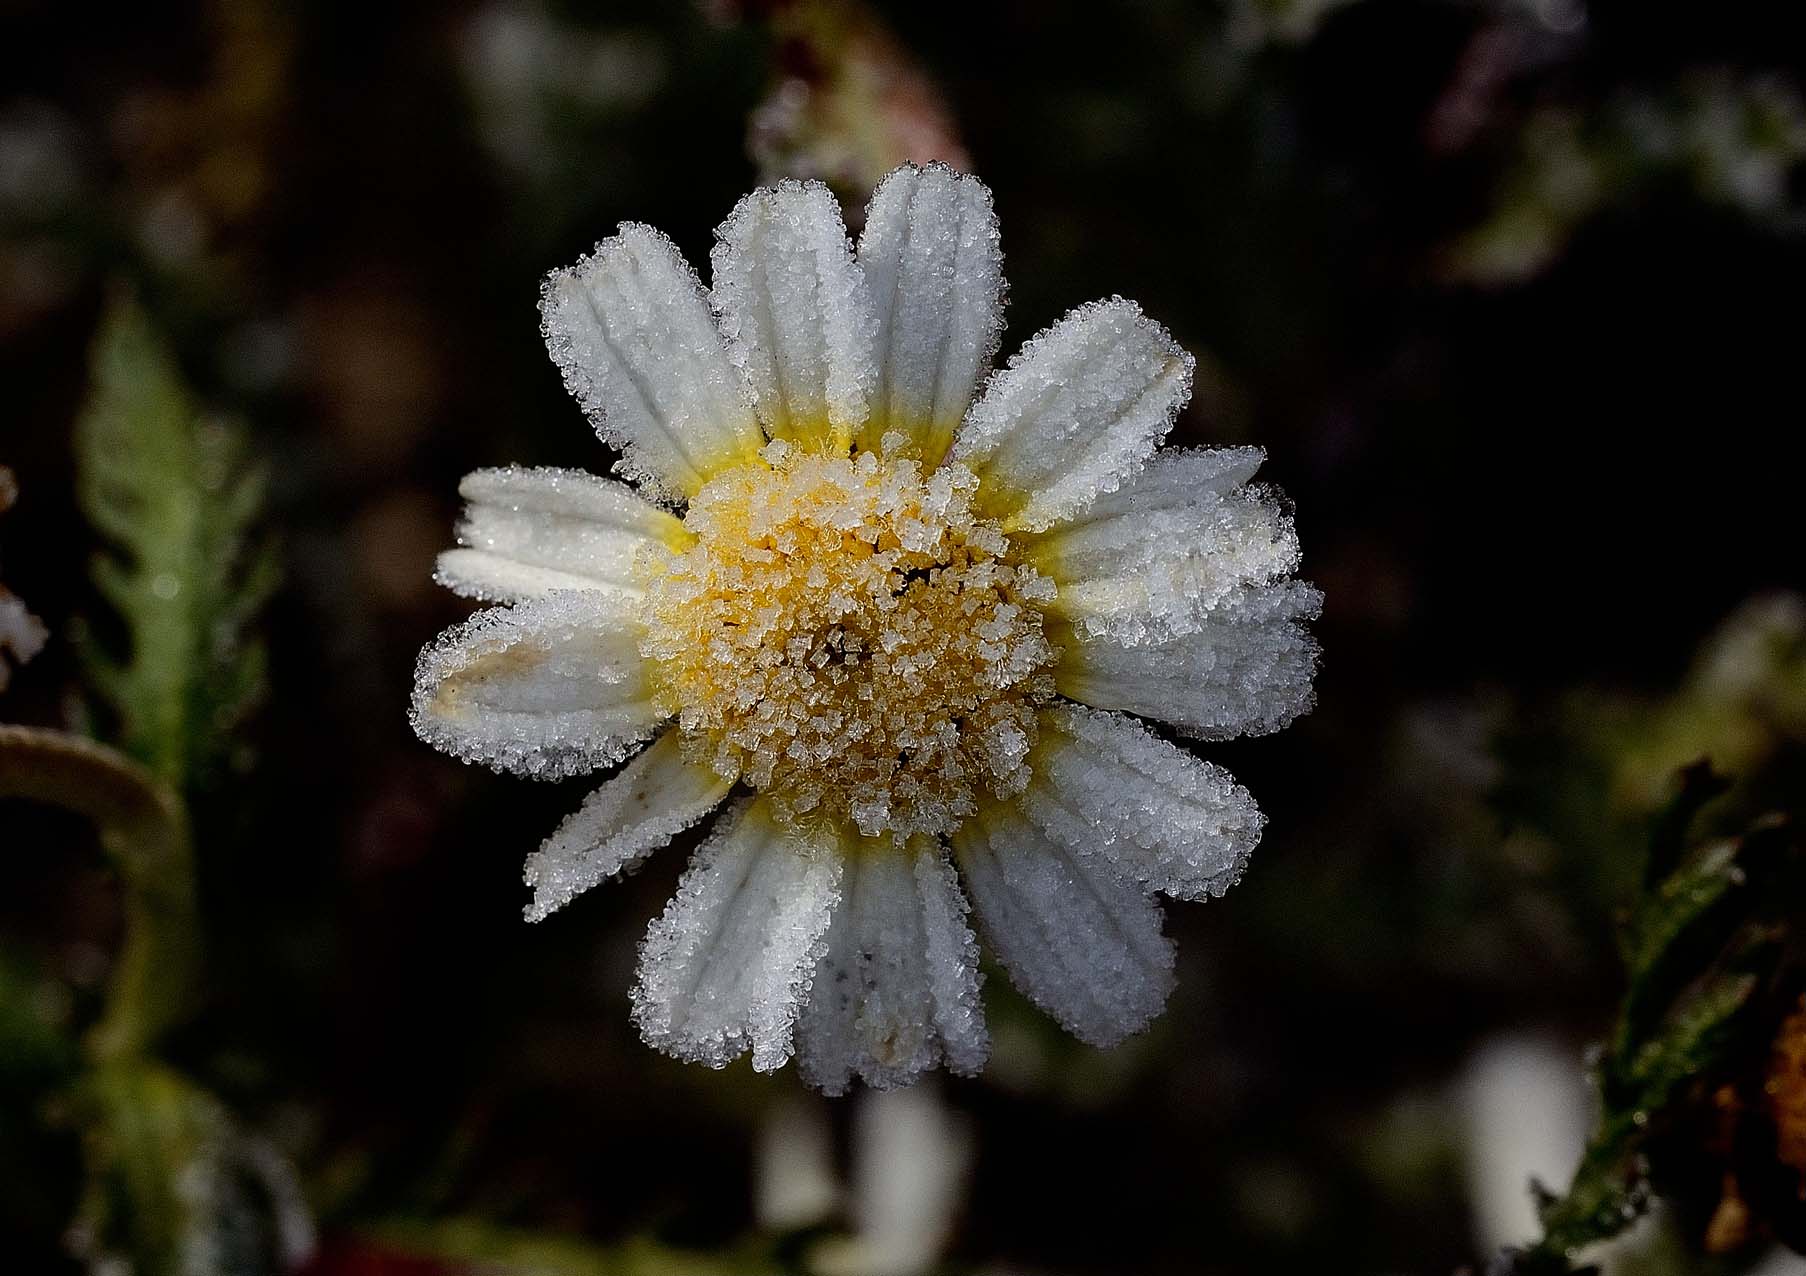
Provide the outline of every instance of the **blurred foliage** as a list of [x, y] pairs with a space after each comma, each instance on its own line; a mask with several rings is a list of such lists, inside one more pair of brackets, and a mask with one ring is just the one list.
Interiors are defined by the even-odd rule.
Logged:
[[142, 1058], [110, 1061], [92, 1070], [76, 1087], [75, 1111], [83, 1126], [89, 1169], [85, 1197], [74, 1224], [74, 1248], [96, 1266], [121, 1259], [146, 1276], [276, 1273], [291, 1270], [313, 1250], [312, 1224], [292, 1171], [274, 1149], [244, 1134], [221, 1101], [178, 1073]]
[[275, 558], [267, 548], [243, 565], [246, 541], [262, 511], [264, 481], [246, 466], [242, 436], [224, 425], [202, 423], [169, 351], [137, 305], [119, 297], [103, 318], [92, 356], [93, 387], [74, 434], [82, 509], [114, 548], [94, 559], [95, 586], [116, 611], [129, 655], [116, 659], [90, 652], [89, 675], [119, 718], [119, 734], [135, 759], [105, 744], [50, 729], [0, 725], [0, 795], [63, 808], [91, 820], [119, 885], [124, 936], [111, 962], [102, 1008], [85, 1032], [82, 1052], [33, 1012], [29, 987], [0, 980], [0, 1058], [34, 1104], [60, 1094], [68, 1125], [81, 1131], [87, 1182], [69, 1243], [98, 1270], [118, 1261], [147, 1276], [287, 1271], [311, 1248], [311, 1225], [291, 1172], [276, 1152], [242, 1134], [221, 1100], [157, 1059], [171, 1030], [194, 1017], [203, 985], [202, 929], [186, 792], [216, 784], [238, 728], [263, 690], [263, 649], [247, 628], [275, 586]]
[[924, 70], [868, 6], [841, 0], [768, 0], [743, 7], [766, 11], [776, 50], [772, 59], [780, 74], [750, 118], [748, 146], [765, 182], [787, 177], [821, 179], [837, 190], [855, 219], [863, 213], [865, 199], [885, 174], [902, 161], [921, 163], [938, 160], [969, 170], [971, 161], [944, 100]]
[[246, 627], [277, 586], [278, 568], [273, 549], [247, 543], [267, 485], [263, 469], [249, 463], [243, 434], [225, 422], [203, 419], [192, 404], [171, 355], [134, 302], [115, 299], [94, 338], [93, 389], [75, 432], [82, 507], [90, 522], [114, 547], [93, 560], [94, 583], [124, 625], [129, 651], [121, 658], [91, 647], [89, 677], [121, 719], [121, 743], [165, 782], [180, 786], [216, 783], [229, 763], [234, 731], [265, 691], [265, 647]]
[[1646, 1209], [1651, 1195], [1649, 1147], [1675, 1125], [1677, 1108], [1720, 1084], [1752, 1035], [1764, 1048], [1776, 1035], [1777, 1020], [1760, 1012], [1776, 1000], [1759, 994], [1781, 982], [1797, 987], [1803, 972], [1783, 969], [1789, 924], [1798, 924], [1799, 901], [1806, 890], [1806, 857], [1795, 829], [1781, 816], [1762, 821], [1744, 835], [1687, 848], [1686, 833], [1701, 810], [1728, 787], [1702, 764], [1681, 774], [1681, 791], [1660, 818], [1649, 848], [1644, 881], [1619, 932], [1628, 983], [1615, 1029], [1593, 1063], [1599, 1090], [1599, 1122], [1569, 1189], [1559, 1195], [1540, 1188], [1544, 1239], [1516, 1260], [1515, 1271], [1564, 1272], [1585, 1247], [1618, 1235]]
[[377, 1225], [361, 1233], [361, 1241], [375, 1254], [403, 1255], [469, 1265], [472, 1269], [498, 1273], [544, 1276], [764, 1276], [786, 1270], [768, 1255], [748, 1248], [711, 1253], [674, 1250], [643, 1238], [610, 1248], [530, 1231], [500, 1227], [484, 1220], [451, 1218], [429, 1222], [411, 1220]]
[[1444, 268], [1457, 279], [1492, 285], [1520, 282], [1547, 268], [1586, 221], [1614, 205], [1634, 204], [1666, 185], [1683, 185], [1707, 205], [1727, 207], [1761, 222], [1784, 228], [1806, 218], [1793, 178], [1806, 157], [1806, 107], [1790, 83], [1772, 76], [1737, 77], [1722, 70], [1693, 76], [1665, 95], [1630, 95], [1589, 113], [1567, 106], [1542, 107], [1526, 121], [1492, 215], [1451, 246]]
[[[1635, 1272], [1745, 1271], [1770, 1237], [1798, 1245], [1799, 1172], [1775, 1152], [1786, 1116], [1790, 956], [1762, 940], [1763, 863], [1806, 793], [1806, 613], [1798, 589], [1798, 467], [1783, 454], [1799, 399], [1789, 314], [1800, 288], [1800, 18], [1786, 6], [1644, 6], [1552, 0], [1139, 0], [1127, 5], [489, 0], [397, 8], [202, 0], [117, 15], [21, 0], [0, 53], [0, 377], [14, 404], [5, 448], [30, 497], [7, 517], [6, 582], [93, 660], [111, 768], [150, 779], [183, 836], [103, 833], [104, 876], [84, 831], [13, 803], [0, 815], [0, 1245], [34, 1271], [78, 1246], [87, 1260], [278, 1266], [303, 1234], [276, 1147], [297, 1165], [325, 1236], [311, 1273], [802, 1270], [866, 1208], [837, 1195], [800, 1234], [777, 1234], [748, 1207], [771, 1112], [796, 1098], [792, 1078], [690, 1072], [644, 1051], [622, 1013], [636, 933], [669, 894], [685, 845], [558, 922], [524, 929], [507, 903], [522, 851], [577, 800], [573, 792], [496, 783], [424, 754], [402, 725], [407, 672], [421, 643], [457, 613], [429, 584], [462, 471], [505, 461], [602, 466], [537, 340], [533, 282], [627, 217], [662, 226], [699, 262], [715, 221], [760, 177], [821, 175], [852, 203], [896, 159], [968, 156], [998, 196], [1013, 289], [1007, 349], [1071, 304], [1121, 288], [1201, 356], [1180, 443], [1259, 441], [1298, 507], [1311, 576], [1327, 586], [1323, 703], [1295, 733], [1214, 750], [1273, 817], [1254, 872], [1224, 903], [1169, 911], [1184, 963], [1170, 1014], [1119, 1052], [1084, 1049], [992, 977], [993, 1066], [945, 1091], [978, 1148], [950, 1271], [1447, 1271], [1475, 1254], [1464, 1068], [1495, 1034], [1534, 1030], [1568, 1045], [1603, 1035], [1594, 1075], [1608, 1106], [1576, 1191], [1548, 1203], [1552, 1236], [1599, 1235], [1654, 1192], [1666, 1230]], [[56, 641], [7, 690], [8, 717], [64, 723], [77, 672]], [[1649, 850], [1676, 771], [1704, 756], [1731, 783], [1660, 856]], [[250, 620], [271, 580], [259, 527], [281, 527], [287, 571], [268, 626]], [[866, 1137], [844, 1108], [822, 1118], [830, 1163]], [[96, 530], [107, 544], [99, 615], [82, 569]], [[156, 322], [105, 291], [126, 277]]]

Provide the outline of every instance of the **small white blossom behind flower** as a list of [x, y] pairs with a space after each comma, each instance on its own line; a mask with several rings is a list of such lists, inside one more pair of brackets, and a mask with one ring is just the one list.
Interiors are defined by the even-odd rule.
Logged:
[[1133, 303], [1116, 298], [1079, 307], [985, 379], [1001, 335], [1004, 287], [997, 224], [986, 187], [943, 166], [904, 167], [879, 185], [856, 251], [826, 187], [789, 181], [748, 195], [718, 231], [710, 290], [659, 232], [632, 223], [544, 285], [542, 326], [555, 364], [639, 490], [573, 470], [482, 469], [462, 483], [467, 510], [437, 578], [465, 596], [494, 603], [421, 653], [411, 711], [419, 735], [456, 756], [527, 776], [557, 778], [625, 763], [526, 862], [536, 921], [709, 816], [739, 788], [642, 945], [632, 1014], [649, 1044], [716, 1068], [747, 1052], [762, 1071], [797, 1056], [806, 1080], [828, 1093], [905, 1084], [932, 1067], [975, 1073], [989, 1054], [972, 917], [1017, 986], [1082, 1040], [1108, 1047], [1149, 1024], [1172, 990], [1174, 957], [1157, 897], [1216, 898], [1240, 878], [1263, 824], [1252, 798], [1224, 772], [1150, 732], [1131, 713], [1205, 740], [1275, 731], [1310, 707], [1318, 592], [1295, 578], [1299, 544], [1278, 495], [1250, 482], [1263, 456], [1254, 448], [1156, 454], [1189, 390], [1193, 358]]
[[[48, 630], [40, 620], [30, 612], [23, 601], [0, 585], [0, 692], [9, 686], [14, 665], [24, 665], [41, 651], [48, 639]], [[4, 514], [15, 502], [18, 494], [17, 484], [9, 467], [0, 466], [0, 514]]]

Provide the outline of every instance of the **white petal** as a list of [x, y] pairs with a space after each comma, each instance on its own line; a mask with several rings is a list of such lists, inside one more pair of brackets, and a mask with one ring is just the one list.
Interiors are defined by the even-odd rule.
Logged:
[[1081, 513], [1094, 499], [1115, 489], [1150, 457], [1188, 396], [1194, 361], [1163, 327], [1144, 316], [1136, 304], [1117, 298], [1080, 307], [1030, 341], [990, 383], [967, 415], [955, 445], [955, 456], [980, 473], [989, 508], [1013, 530], [1040, 530]]
[[681, 546], [690, 539], [679, 520], [644, 500], [624, 485], [577, 470], [513, 467], [475, 471], [464, 478], [459, 488], [468, 505], [456, 531], [460, 547], [441, 554], [435, 579], [460, 594], [486, 601], [513, 601], [563, 589], [594, 589], [639, 595], [634, 566], [650, 545]]
[[1160, 907], [1140, 886], [1118, 873], [1102, 855], [1073, 853], [1046, 836], [1012, 804], [998, 804], [968, 822], [952, 837], [956, 859], [988, 942], [1018, 988], [1083, 1042], [1109, 1047], [1144, 1028], [1161, 1010], [1173, 987], [1173, 944], [1162, 933]]
[[1113, 492], [1099, 496], [1081, 514], [1063, 524], [1060, 531], [1132, 512], [1154, 512], [1188, 507], [1207, 494], [1226, 495], [1250, 481], [1265, 461], [1265, 451], [1252, 445], [1209, 449], [1172, 449], [1157, 453], [1147, 466]]
[[720, 1068], [750, 1048], [755, 1070], [770, 1071], [782, 1066], [792, 1052], [793, 1029], [813, 971], [825, 947], [825, 935], [839, 897], [842, 857], [832, 835], [791, 831], [776, 824], [762, 801], [756, 800], [733, 809], [698, 851], [663, 914], [652, 922], [641, 948], [633, 1014], [648, 1044], [681, 1059]]
[[551, 272], [541, 291], [542, 330], [554, 361], [601, 436], [624, 454], [620, 469], [664, 493], [693, 494], [709, 476], [725, 467], [753, 459], [763, 443], [740, 377], [728, 360], [698, 277], [667, 237], [650, 227], [625, 222], [618, 233], [570, 268]]
[[884, 839], [864, 839], [848, 860], [843, 886], [844, 897], [829, 933], [827, 949], [815, 972], [813, 993], [799, 1025], [799, 1066], [806, 1081], [828, 1094], [844, 1094], [855, 1075], [878, 1089], [906, 1084], [943, 1062], [956, 1073], [971, 1074], [982, 1068], [990, 1045], [979, 998], [976, 943], [966, 922], [968, 907], [944, 851], [922, 838], [903, 849]]
[[1221, 602], [1193, 633], [1127, 647], [1111, 637], [1091, 637], [1062, 625], [1049, 635], [1063, 650], [1054, 674], [1061, 694], [1094, 707], [1121, 710], [1172, 723], [1187, 734], [1205, 740], [1264, 734], [1280, 729], [1311, 708], [1318, 647], [1303, 625], [1321, 611], [1321, 593], [1304, 582], [1289, 581], [1240, 591]]
[[887, 175], [872, 197], [857, 253], [870, 287], [877, 332], [878, 379], [870, 419], [860, 433], [860, 446], [877, 451], [885, 432], [906, 433], [926, 466], [939, 463], [971, 401], [977, 381], [995, 356], [1003, 323], [1004, 285], [999, 231], [990, 192], [980, 180], [937, 163], [922, 169], [908, 164]]
[[1186, 899], [1220, 896], [1240, 878], [1265, 823], [1251, 795], [1221, 768], [1201, 761], [1125, 716], [1063, 703], [1043, 711], [1030, 786], [1018, 799], [1025, 813], [1051, 837], [1075, 853], [1094, 852], [1108, 858], [1119, 871], [1149, 889]]
[[1027, 559], [1059, 585], [1049, 609], [1086, 638], [1108, 637], [1126, 645], [1160, 641], [1199, 631], [1225, 600], [1241, 592], [1279, 582], [1297, 570], [1301, 553], [1292, 520], [1275, 494], [1266, 488], [1223, 487], [1224, 480], [1246, 467], [1217, 462], [1209, 452], [1159, 456], [1118, 491], [1086, 512], [1081, 522], [1061, 525], [1030, 541]]
[[645, 681], [638, 622], [620, 611], [618, 598], [584, 591], [556, 593], [514, 606], [487, 609], [448, 630], [421, 653], [416, 669], [410, 721], [423, 740], [464, 760], [538, 778], [559, 778], [614, 765], [651, 732], [660, 719]]
[[628, 872], [680, 831], [702, 819], [724, 799], [733, 782], [685, 758], [679, 731], [667, 728], [663, 736], [592, 793], [526, 861], [524, 878], [535, 894], [525, 914], [528, 921], [539, 921], [608, 877]]
[[712, 255], [713, 295], [731, 360], [744, 374], [767, 434], [814, 449], [845, 453], [855, 428], [865, 419], [875, 376], [872, 309], [864, 275], [854, 260], [837, 202], [821, 183], [788, 181], [755, 191], [743, 198], [719, 229]]

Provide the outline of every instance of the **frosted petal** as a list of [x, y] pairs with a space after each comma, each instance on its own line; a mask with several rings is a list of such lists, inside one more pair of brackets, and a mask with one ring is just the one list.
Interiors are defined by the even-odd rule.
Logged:
[[619, 232], [569, 268], [550, 273], [541, 293], [542, 330], [553, 359], [602, 438], [624, 454], [619, 469], [664, 494], [690, 495], [721, 468], [753, 458], [763, 443], [741, 379], [729, 361], [696, 274], [667, 237], [650, 227], [624, 222]]
[[1114, 491], [1098, 497], [1078, 515], [1062, 524], [1061, 531], [1131, 512], [1144, 513], [1186, 508], [1206, 495], [1226, 495], [1250, 481], [1265, 461], [1264, 450], [1253, 445], [1206, 449], [1170, 449], [1157, 452], [1147, 465]]
[[1099, 708], [1118, 709], [1172, 723], [1187, 734], [1205, 740], [1264, 734], [1280, 729], [1311, 708], [1318, 647], [1302, 623], [1319, 614], [1322, 594], [1309, 584], [1292, 580], [1240, 591], [1219, 603], [1192, 633], [1129, 647], [1113, 638], [1090, 636], [1077, 630], [1055, 629], [1052, 636], [1064, 649], [1056, 671], [1056, 686], [1067, 697]]
[[1144, 1028], [1161, 1011], [1172, 988], [1175, 956], [1172, 943], [1162, 934], [1160, 906], [1137, 884], [1122, 875], [1102, 855], [1074, 853], [1051, 839], [1013, 804], [996, 804], [965, 824], [952, 838], [956, 859], [988, 942], [1018, 988], [1082, 1041], [1102, 1047], [1112, 1046]]
[[730, 358], [751, 387], [759, 419], [768, 434], [812, 449], [845, 453], [855, 430], [865, 419], [875, 376], [872, 308], [864, 276], [853, 256], [838, 206], [828, 188], [817, 182], [787, 181], [746, 195], [719, 228], [712, 256], [713, 294]]
[[1064, 703], [1043, 711], [1031, 783], [1019, 801], [1026, 815], [1053, 839], [1076, 854], [1094, 852], [1110, 860], [1121, 873], [1149, 889], [1186, 899], [1220, 896], [1240, 878], [1265, 823], [1250, 794], [1219, 767], [1200, 761], [1124, 715]]
[[732, 782], [684, 758], [680, 733], [671, 729], [593, 792], [526, 861], [524, 878], [535, 894], [525, 913], [527, 921], [539, 921], [607, 878], [630, 870], [683, 829], [702, 819], [724, 799]]
[[1037, 531], [1080, 514], [1093, 500], [1114, 490], [1149, 458], [1189, 395], [1194, 359], [1132, 302], [1115, 298], [1082, 306], [1032, 339], [989, 384], [967, 415], [955, 444], [955, 455], [981, 474], [987, 507], [1013, 529]]
[[844, 898], [829, 933], [827, 948], [815, 972], [813, 993], [799, 1025], [799, 1066], [806, 1081], [828, 1094], [844, 1094], [855, 1075], [878, 1089], [906, 1084], [943, 1062], [954, 1072], [969, 1074], [979, 1070], [988, 1056], [989, 1039], [979, 998], [976, 943], [966, 922], [967, 905], [945, 851], [920, 837], [902, 849], [885, 839], [865, 839], [849, 858], [843, 883]]
[[593, 591], [559, 592], [512, 607], [491, 608], [444, 632], [418, 659], [411, 708], [411, 724], [423, 740], [467, 761], [537, 778], [560, 778], [613, 765], [653, 731], [661, 717], [652, 703], [639, 650], [640, 623], [619, 611], [619, 599]]
[[1058, 595], [1047, 608], [1087, 638], [1108, 637], [1129, 646], [1197, 632], [1227, 598], [1283, 580], [1298, 568], [1300, 553], [1293, 521], [1274, 493], [1264, 488], [1224, 487], [1224, 481], [1245, 466], [1219, 465], [1211, 483], [1204, 475], [1211, 452], [1157, 457], [1113, 495], [1086, 512], [1081, 522], [1061, 525], [1029, 541], [1027, 561], [1058, 582]]
[[678, 520], [642, 499], [627, 486], [576, 470], [514, 467], [477, 470], [463, 479], [459, 490], [468, 505], [456, 531], [460, 547], [441, 554], [435, 579], [460, 594], [486, 601], [513, 601], [563, 589], [593, 589], [638, 595], [634, 566], [650, 545], [682, 545], [690, 539]]
[[801, 1002], [809, 994], [810, 977], [826, 946], [825, 938], [838, 898], [843, 859], [831, 834], [799, 832], [778, 826], [760, 799], [736, 807], [695, 854], [665, 912], [652, 923], [641, 946], [633, 1015], [647, 1043], [675, 1057], [719, 1068], [750, 1049], [757, 1071], [781, 1068], [792, 1052], [792, 1037]]
[[1004, 286], [1000, 235], [990, 193], [981, 181], [938, 163], [922, 168], [906, 164], [883, 179], [871, 200], [857, 255], [869, 283], [876, 325], [877, 381], [870, 419], [858, 434], [861, 448], [876, 451], [889, 430], [906, 434], [926, 466], [940, 461], [970, 403], [978, 378], [996, 355], [1003, 319]]

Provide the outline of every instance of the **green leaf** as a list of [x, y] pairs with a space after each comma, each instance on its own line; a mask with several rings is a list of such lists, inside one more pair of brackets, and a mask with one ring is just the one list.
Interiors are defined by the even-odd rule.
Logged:
[[79, 1090], [91, 1175], [78, 1224], [91, 1266], [101, 1269], [110, 1258], [128, 1256], [132, 1269], [148, 1276], [257, 1276], [291, 1270], [312, 1245], [312, 1227], [287, 1164], [272, 1149], [243, 1133], [220, 1100], [167, 1067], [140, 1059], [118, 1059], [93, 1071]]
[[1772, 972], [1782, 950], [1784, 930], [1762, 916], [1772, 904], [1777, 873], [1798, 850], [1789, 824], [1774, 818], [1759, 819], [1742, 835], [1685, 851], [1687, 829], [1701, 808], [1724, 790], [1721, 782], [1699, 765], [1683, 773], [1680, 795], [1654, 826], [1650, 850], [1651, 871], [1633, 900], [1621, 938], [1628, 983], [1615, 1030], [1598, 1063], [1602, 1114], [1568, 1192], [1538, 1203], [1545, 1236], [1533, 1249], [1508, 1256], [1508, 1269], [1518, 1275], [1565, 1272], [1577, 1251], [1621, 1232], [1647, 1206], [1648, 1186], [1644, 1154], [1650, 1131], [1665, 1121], [1700, 1083], [1718, 1075], [1738, 1050], [1744, 1012]]
[[244, 437], [235, 426], [202, 418], [168, 348], [136, 304], [122, 295], [108, 306], [91, 351], [91, 391], [75, 428], [79, 495], [85, 515], [110, 543], [92, 567], [95, 587], [123, 622], [128, 650], [121, 660], [94, 653], [90, 681], [120, 716], [122, 744], [163, 780], [187, 791], [217, 778], [228, 755], [230, 733], [263, 696], [263, 653], [247, 627], [275, 587], [278, 572], [270, 549], [249, 544], [264, 501], [265, 473], [249, 462]]
[[377, 1247], [410, 1255], [473, 1265], [499, 1276], [768, 1276], [784, 1269], [757, 1246], [743, 1246], [739, 1251], [723, 1255], [671, 1249], [643, 1237], [606, 1247], [568, 1238], [501, 1226], [476, 1217], [423, 1221], [395, 1221], [370, 1228], [365, 1234]]
[[115, 1057], [143, 1051], [189, 1010], [198, 982], [200, 954], [188, 822], [180, 796], [141, 765], [105, 745], [63, 732], [0, 724], [0, 798], [19, 797], [63, 807], [92, 819], [121, 882], [127, 924], [123, 944], [114, 966], [105, 1009], [90, 1041], [97, 1055]]

